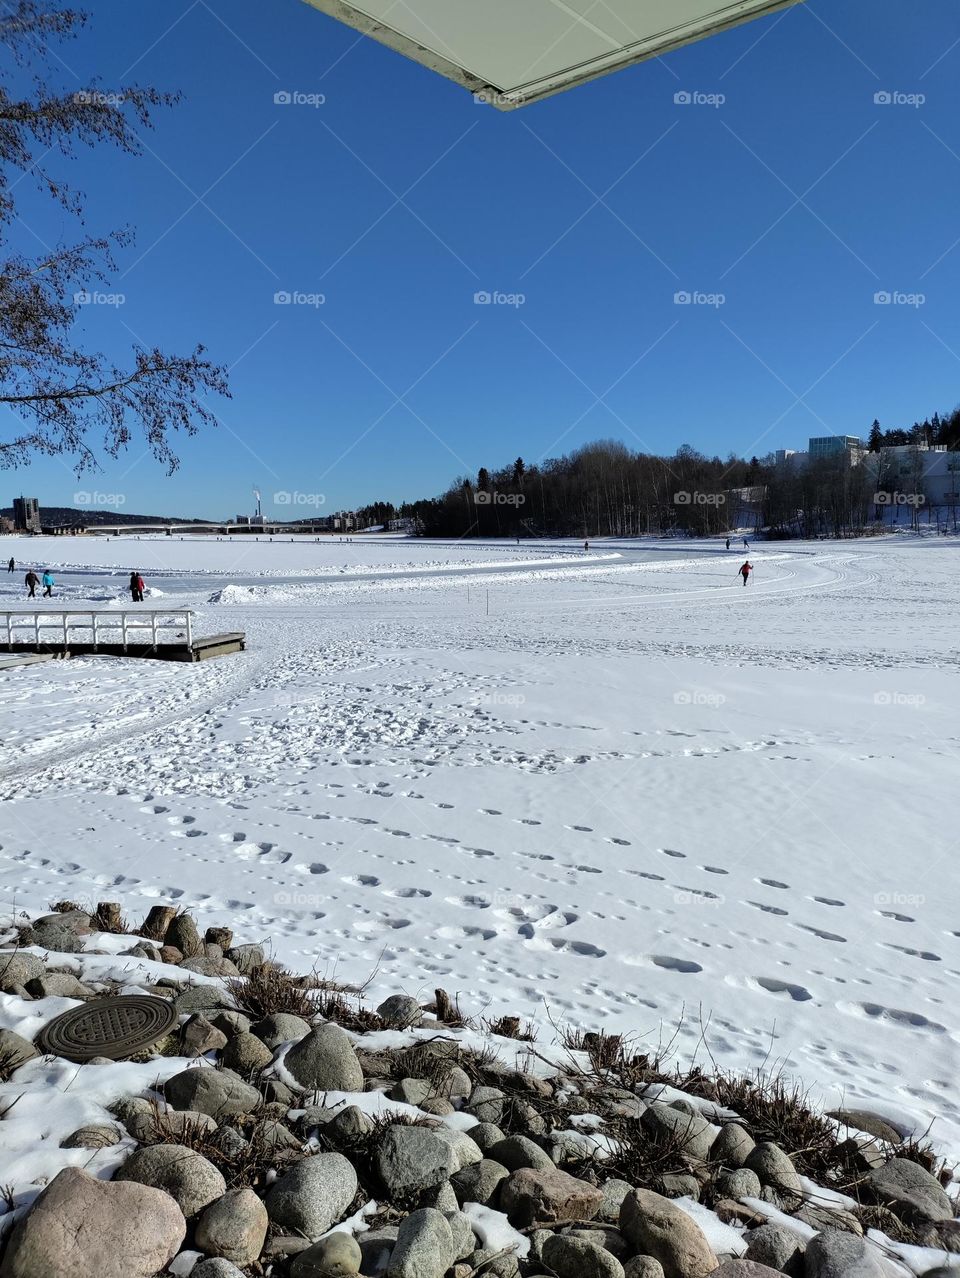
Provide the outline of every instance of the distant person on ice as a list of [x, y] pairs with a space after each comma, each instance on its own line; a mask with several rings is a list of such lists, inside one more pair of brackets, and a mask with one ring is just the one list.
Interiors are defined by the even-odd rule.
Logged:
[[43, 597], [52, 597], [52, 589], [55, 584], [55, 580], [50, 570], [45, 570], [42, 577], [43, 593]]
[[13, 557], [11, 557], [8, 562], [8, 572], [13, 573], [15, 570], [15, 561]]
[[40, 583], [40, 579], [33, 570], [29, 570], [25, 576], [25, 584], [29, 590], [28, 598], [35, 598], [35, 592], [36, 588]]
[[726, 549], [729, 551], [731, 543], [730, 542], [730, 537], [726, 538]]
[[749, 576], [754, 567], [748, 562], [746, 560], [739, 570], [738, 570], [743, 579], [744, 588], [748, 584]]
[[748, 540], [744, 537], [743, 542], [744, 549], [749, 549], [749, 545]]
[[143, 578], [137, 571], [131, 572], [129, 587], [133, 602], [143, 602], [145, 585]]
[[589, 542], [585, 540], [584, 545], [584, 550], [585, 552], [589, 550]]

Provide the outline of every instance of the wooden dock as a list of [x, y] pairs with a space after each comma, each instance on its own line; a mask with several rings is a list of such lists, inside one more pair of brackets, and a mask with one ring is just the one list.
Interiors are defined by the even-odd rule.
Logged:
[[230, 632], [197, 638], [193, 633], [193, 612], [189, 609], [126, 608], [122, 609], [82, 609], [24, 608], [0, 611], [0, 654], [10, 654], [8, 663], [0, 655], [0, 670], [10, 664], [29, 664], [31, 660], [85, 656], [135, 657], [169, 661], [196, 662], [245, 650], [245, 632]]

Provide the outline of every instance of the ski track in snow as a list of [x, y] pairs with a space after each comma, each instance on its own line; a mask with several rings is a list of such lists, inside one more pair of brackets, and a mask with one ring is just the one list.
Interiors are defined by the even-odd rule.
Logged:
[[[951, 891], [955, 846], [949, 815], [957, 763], [957, 543], [915, 544], [889, 539], [860, 546], [750, 547], [758, 579], [745, 590], [734, 579], [739, 554], [673, 553], [662, 562], [571, 565], [571, 553], [499, 574], [478, 565], [500, 562], [488, 547], [447, 552], [456, 572], [434, 573], [444, 554], [390, 544], [350, 583], [313, 582], [230, 588], [196, 584], [197, 631], [247, 629], [247, 653], [194, 667], [86, 658], [1, 673], [4, 826], [0, 863], [6, 903], [44, 909], [53, 899], [118, 900], [134, 918], [159, 899], [193, 907], [202, 924], [230, 923], [242, 940], [270, 939], [280, 960], [361, 981], [374, 971], [371, 998], [402, 989], [425, 996], [441, 984], [477, 1013], [513, 1012], [535, 1020], [546, 1039], [552, 1019], [669, 1040], [682, 1060], [706, 1037], [715, 1058], [730, 1069], [782, 1062], [828, 1101], [871, 1103], [924, 1129], [935, 1115], [934, 1138], [960, 1153], [960, 1104], [954, 1068], [959, 1042], [960, 921]], [[344, 568], [343, 546], [309, 547], [318, 577]], [[258, 572], [286, 572], [278, 545]], [[236, 553], [207, 542], [203, 554]]]

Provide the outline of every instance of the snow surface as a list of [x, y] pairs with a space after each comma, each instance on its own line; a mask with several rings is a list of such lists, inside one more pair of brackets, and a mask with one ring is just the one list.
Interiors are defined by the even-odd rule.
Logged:
[[247, 652], [196, 666], [94, 658], [0, 670], [3, 841], [0, 908], [46, 909], [54, 899], [117, 900], [136, 919], [158, 900], [190, 907], [202, 925], [230, 924], [241, 941], [265, 941], [288, 964], [368, 985], [371, 1001], [402, 990], [427, 999], [442, 985], [472, 1014], [529, 1018], [547, 1045], [562, 1022], [631, 1035], [638, 1047], [745, 1071], [784, 1066], [822, 1102], [874, 1108], [959, 1158], [960, 916], [955, 885], [960, 542], [951, 538], [750, 545], [756, 579], [744, 590], [735, 574], [745, 552], [708, 541], [442, 545], [398, 540], [230, 542], [150, 537], [5, 539], [19, 570], [0, 583], [8, 607], [23, 600], [21, 565], [54, 555], [59, 603], [123, 596], [124, 577], [134, 566], [174, 604], [195, 607], [197, 634], [245, 629]]

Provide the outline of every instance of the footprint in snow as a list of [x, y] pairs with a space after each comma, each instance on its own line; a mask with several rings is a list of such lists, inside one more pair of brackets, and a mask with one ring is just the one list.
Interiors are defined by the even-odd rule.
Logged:
[[756, 881], [766, 886], [783, 890], [789, 890], [790, 885], [776, 880], [761, 878]]
[[841, 935], [832, 933], [812, 926], [799, 923], [794, 923], [792, 926], [810, 933], [822, 940], [841, 943], [846, 943], [848, 939]]
[[788, 995], [793, 1001], [808, 1001], [813, 997], [805, 987], [773, 978], [756, 978], [755, 983], [761, 988], [771, 993]]
[[667, 970], [671, 970], [686, 974], [700, 973], [704, 970], [701, 965], [693, 961], [671, 956], [659, 955], [651, 955], [650, 960], [655, 966]]
[[843, 907], [847, 904], [842, 900], [817, 896], [815, 896], [811, 899], [818, 903], [833, 907]]
[[657, 850], [661, 851], [665, 855], [675, 858], [685, 859], [687, 854], [671, 849], [663, 848]]
[[788, 911], [771, 905], [747, 900], [746, 904], [769, 914], [779, 916], [788, 916]]

